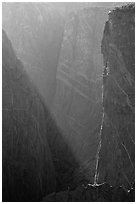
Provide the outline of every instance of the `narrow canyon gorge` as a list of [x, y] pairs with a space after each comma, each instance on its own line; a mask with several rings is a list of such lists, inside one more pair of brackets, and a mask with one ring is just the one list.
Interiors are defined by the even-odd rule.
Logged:
[[99, 3], [3, 3], [2, 10], [2, 122], [2, 200], [10, 202], [45, 201], [67, 202], [88, 201], [134, 201], [135, 179], [135, 3]]

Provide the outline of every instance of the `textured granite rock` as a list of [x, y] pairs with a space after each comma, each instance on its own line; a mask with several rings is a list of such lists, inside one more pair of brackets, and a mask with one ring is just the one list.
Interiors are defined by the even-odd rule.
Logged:
[[118, 8], [117, 8], [109, 13], [109, 19], [106, 23], [102, 43], [102, 52], [104, 60], [103, 98], [103, 110], [102, 127], [99, 157], [98, 173], [97, 175], [99, 183], [104, 182], [108, 182], [110, 185], [117, 186], [123, 185], [127, 188], [131, 188], [135, 180], [135, 9], [134, 5], [130, 5]]

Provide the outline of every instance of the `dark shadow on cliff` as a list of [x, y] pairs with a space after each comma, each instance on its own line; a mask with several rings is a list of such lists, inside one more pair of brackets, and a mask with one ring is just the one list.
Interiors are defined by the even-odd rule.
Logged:
[[5, 32], [3, 30], [2, 37], [2, 78], [2, 101], [3, 99], [2, 108], [2, 121], [3, 119], [2, 128], [2, 201], [14, 202], [33, 201], [40, 201], [45, 196], [50, 193], [64, 190], [70, 188], [70, 189], [74, 188], [78, 185], [76, 177], [79, 165], [70, 148], [64, 139], [61, 132], [46, 106], [43, 99], [34, 87], [26, 73], [24, 68], [20, 60], [18, 60], [15, 54], [11, 43], [7, 37]]
[[121, 186], [119, 187], [113, 187], [111, 186], [107, 183], [103, 183], [99, 185], [85, 185], [87, 186], [82, 185], [78, 187], [74, 190], [72, 191], [70, 190], [64, 191], [57, 193], [53, 193], [43, 198], [43, 202], [134, 202], [135, 200], [135, 188], [134, 184], [133, 187], [129, 190], [126, 189]]
[[[60, 129], [57, 125], [53, 117], [49, 111], [46, 107], [43, 100], [42, 101], [42, 97], [40, 97], [41, 99], [41, 103], [43, 104], [45, 116], [49, 116], [47, 117], [46, 118], [46, 124], [47, 138], [51, 153], [52, 153], [52, 157], [55, 169], [56, 175], [56, 192], [60, 191], [61, 190], [73, 189], [77, 186], [84, 181], [86, 182], [87, 181], [88, 182], [85, 175], [80, 175], [79, 172], [80, 165], [79, 163], [73, 154], [71, 148], [63, 136], [63, 135]], [[79, 175], [79, 176], [77, 175], [78, 173]]]

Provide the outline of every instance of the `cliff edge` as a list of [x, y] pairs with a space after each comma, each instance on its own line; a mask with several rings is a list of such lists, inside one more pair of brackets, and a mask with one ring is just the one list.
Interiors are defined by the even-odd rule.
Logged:
[[102, 43], [102, 52], [104, 60], [103, 87], [103, 114], [101, 132], [101, 137], [98, 167], [98, 182], [100, 183], [105, 181], [114, 186], [118, 186], [122, 185], [128, 188], [132, 187], [134, 182], [135, 170], [135, 7], [133, 3], [129, 5], [114, 9], [113, 11], [109, 12], [109, 19], [106, 23]]

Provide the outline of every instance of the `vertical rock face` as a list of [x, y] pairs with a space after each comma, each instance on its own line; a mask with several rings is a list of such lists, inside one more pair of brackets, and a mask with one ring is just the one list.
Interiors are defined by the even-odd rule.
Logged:
[[85, 8], [69, 14], [66, 22], [63, 41], [57, 71], [57, 85], [55, 98], [54, 103], [53, 111], [58, 125], [61, 129], [66, 140], [70, 145], [74, 154], [78, 160], [80, 165], [79, 171], [85, 174], [88, 182], [93, 182], [94, 175], [95, 171], [96, 155], [101, 121], [102, 109], [101, 92], [102, 94], [102, 72], [103, 60], [102, 55], [100, 51], [100, 46], [103, 33], [103, 29], [106, 19], [106, 14], [105, 9], [99, 8]]
[[46, 122], [46, 118], [44, 114], [44, 110], [37, 93], [30, 82], [26, 74], [22, 64], [16, 57], [11, 44], [3, 30], [2, 37], [2, 73], [3, 77], [2, 94], [2, 101], [3, 99], [2, 107], [3, 113], [2, 117], [3, 121], [2, 126], [2, 134], [3, 132], [2, 142], [3, 156], [2, 154], [3, 161], [2, 165], [3, 171], [3, 175], [2, 179], [3, 185], [3, 201], [35, 201], [39, 200], [41, 196], [53, 191], [56, 189], [55, 182], [55, 173], [50, 150], [47, 140], [46, 135], [47, 135], [45, 126]]
[[134, 113], [135, 103], [135, 35], [135, 9], [134, 5], [117, 8], [109, 13], [109, 19], [106, 24], [103, 37], [102, 44], [102, 50], [104, 61], [104, 71], [103, 88], [104, 86], [103, 95], [103, 119], [100, 151], [99, 155], [98, 178], [99, 183], [105, 181], [114, 186], [117, 185], [122, 185], [126, 187], [131, 187], [134, 182], [134, 173], [135, 169], [134, 165], [135, 161], [135, 117]]
[[66, 189], [69, 185], [74, 183], [74, 177], [73, 172], [77, 167], [77, 163], [69, 147], [65, 142], [56, 124], [52, 118], [41, 97], [35, 89], [26, 73], [26, 72], [20, 60], [16, 57], [11, 44], [3, 30], [2, 39], [2, 72], [3, 78], [2, 83], [2, 108], [3, 112], [2, 117], [3, 120], [2, 125], [2, 160], [3, 158], [2, 167], [2, 178], [3, 186], [2, 184], [3, 201], [40, 201], [42, 197], [49, 193]]
[[[109, 20], [106, 24], [102, 44], [102, 53], [101, 55], [100, 48], [103, 31], [107, 16], [106, 11], [109, 9], [98, 8], [94, 4], [94, 8], [74, 7], [70, 4], [70, 10], [66, 9], [64, 5], [58, 8], [54, 7], [49, 4], [29, 3], [3, 3], [3, 25], [11, 40], [16, 53], [15, 55], [10, 42], [7, 38], [5, 33], [3, 33], [3, 147], [3, 201], [38, 201], [45, 195], [54, 191], [60, 191], [68, 189], [68, 185], [71, 189], [82, 183], [94, 183], [94, 178], [100, 183], [105, 181], [112, 185], [123, 185], [129, 188], [134, 180], [134, 74], [134, 7], [126, 7], [112, 11], [109, 15]], [[36, 85], [39, 91], [36, 91], [27, 74], [28, 74]], [[105, 66], [103, 80], [102, 77], [103, 57]], [[102, 84], [103, 86], [103, 112], [102, 109]], [[52, 113], [52, 117], [47, 107], [50, 106]]]
[[55, 93], [56, 85], [56, 70], [58, 63], [58, 59], [60, 51], [60, 48], [63, 36], [64, 26], [64, 21], [65, 9], [55, 9], [55, 8], [42, 3], [3, 3], [3, 14], [2, 18], [3, 22], [3, 29], [5, 30], [11, 41], [15, 50], [17, 56], [23, 63], [25, 67], [27, 72], [36, 85], [39, 91], [44, 98], [47, 105], [50, 107]]

